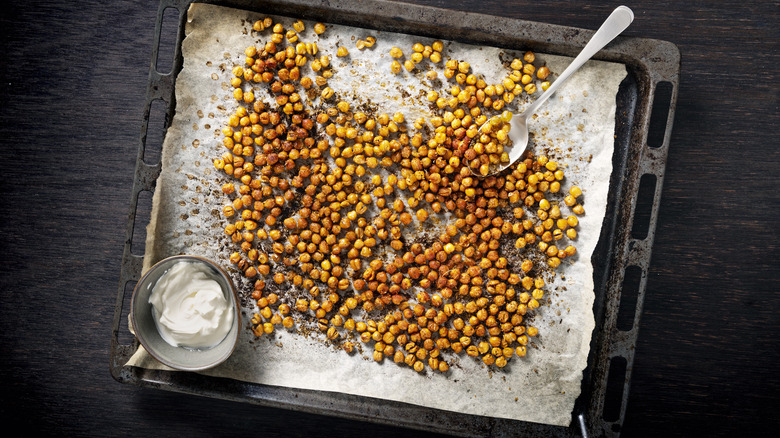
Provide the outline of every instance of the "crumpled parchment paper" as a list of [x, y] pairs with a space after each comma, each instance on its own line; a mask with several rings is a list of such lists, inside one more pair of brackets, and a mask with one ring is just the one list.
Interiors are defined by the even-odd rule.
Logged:
[[[533, 150], [557, 160], [567, 173], [564, 190], [575, 184], [582, 188], [586, 213], [580, 220], [577, 257], [566, 259], [547, 288], [547, 301], [536, 313], [534, 324], [541, 333], [529, 344], [526, 358], [514, 357], [505, 369], [491, 369], [462, 353], [448, 373], [417, 372], [387, 360], [379, 364], [370, 359], [370, 351], [349, 355], [314, 338], [279, 328], [273, 336], [254, 337], [250, 328], [242, 329], [236, 352], [223, 364], [203, 373], [271, 385], [355, 394], [472, 414], [568, 426], [586, 363], [594, 323], [591, 254], [598, 240], [605, 211], [614, 144], [615, 96], [626, 71], [622, 64], [589, 61], [544, 105], [531, 124]], [[229, 202], [219, 189], [225, 178], [214, 169], [211, 161], [223, 153], [220, 130], [237, 106], [229, 84], [233, 64], [243, 65], [244, 48], [268, 37], [252, 35], [251, 25], [261, 14], [195, 3], [189, 11], [183, 48], [184, 66], [176, 81], [176, 114], [165, 138], [162, 157], [163, 170], [156, 187], [152, 219], [149, 225], [145, 268], [170, 255], [185, 253], [211, 258], [230, 268], [227, 257], [234, 249], [224, 235], [221, 207]], [[389, 48], [396, 45], [409, 54], [413, 42], [431, 43], [428, 39], [379, 31], [330, 25], [324, 35], [313, 35], [313, 23], [307, 21], [303, 41], [317, 41], [320, 52], [330, 54], [336, 73], [328, 83], [342, 98], [356, 102], [367, 96], [388, 115], [401, 110], [408, 120], [433, 115], [423, 97], [434, 85], [417, 74], [391, 75]], [[446, 41], [439, 73], [448, 57], [467, 61], [491, 83], [498, 83], [509, 72], [502, 64], [523, 53]], [[536, 54], [554, 73], [561, 73], [570, 62], [569, 58]], [[127, 365], [165, 369], [140, 348]], [[356, 50], [355, 40], [370, 35], [378, 39], [373, 49]], [[336, 58], [336, 46], [345, 45], [351, 53], [347, 58]], [[251, 300], [244, 310], [244, 325], [256, 310]], [[289, 28], [295, 18], [273, 17]], [[528, 100], [518, 99], [509, 108], [522, 109]], [[238, 278], [238, 287], [250, 285]]]

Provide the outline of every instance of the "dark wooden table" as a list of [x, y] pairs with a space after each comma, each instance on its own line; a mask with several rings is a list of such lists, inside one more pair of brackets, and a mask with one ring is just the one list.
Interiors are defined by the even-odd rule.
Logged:
[[[33, 1], [4, 2], [0, 9], [0, 224], [0, 416], [6, 429], [18, 428], [26, 435], [51, 434], [109, 436], [117, 435], [256, 436], [415, 436], [415, 431], [185, 395], [115, 383], [109, 373], [109, 342], [157, 8], [155, 1], [90, 2]], [[780, 3], [765, 1], [680, 2], [645, 0], [628, 2], [637, 16], [627, 35], [668, 40], [678, 45], [682, 54], [682, 73], [678, 103], [623, 433], [627, 436], [767, 436], [780, 425], [780, 323], [778, 185], [780, 178], [778, 94]], [[594, 29], [615, 5], [591, 5], [566, 1], [418, 0], [422, 4]]]

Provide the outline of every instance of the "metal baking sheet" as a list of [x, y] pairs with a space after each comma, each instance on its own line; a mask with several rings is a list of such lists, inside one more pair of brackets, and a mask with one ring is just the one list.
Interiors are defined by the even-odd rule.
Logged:
[[[679, 83], [680, 55], [676, 46], [664, 41], [636, 38], [618, 38], [594, 58], [625, 64], [628, 74], [618, 91], [613, 165], [607, 209], [599, 242], [593, 255], [595, 295], [594, 312], [596, 324], [580, 395], [574, 409], [569, 428], [462, 414], [384, 400], [334, 393], [268, 386], [195, 374], [151, 370], [123, 366], [139, 346], [126, 327], [132, 285], [140, 278], [143, 261], [137, 235], [145, 224], [138, 221], [149, 210], [144, 195], [153, 192], [161, 164], [150, 163], [150, 125], [167, 128], [175, 112], [175, 78], [182, 65], [181, 44], [189, 1], [162, 0], [159, 5], [143, 122], [140, 139], [112, 332], [110, 369], [113, 377], [119, 382], [328, 415], [332, 415], [435, 432], [471, 436], [618, 436], [623, 421], [658, 209]], [[593, 31], [456, 11], [384, 1], [366, 2], [339, 2], [294, 0], [258, 2], [236, 0], [203, 2], [278, 15], [437, 38], [444, 37], [462, 42], [569, 56], [575, 56], [592, 36]], [[176, 30], [172, 67], [168, 73], [159, 73], [157, 61], [163, 32]]]

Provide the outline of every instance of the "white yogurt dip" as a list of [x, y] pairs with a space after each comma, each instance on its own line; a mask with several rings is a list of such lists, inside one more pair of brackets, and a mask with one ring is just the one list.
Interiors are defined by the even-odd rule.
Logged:
[[171, 345], [198, 349], [214, 347], [225, 338], [231, 328], [234, 316], [233, 307], [223, 292], [219, 284], [213, 277], [206, 266], [189, 262], [180, 262], [175, 264], [161, 276], [153, 288], [149, 301], [154, 309], [155, 322], [162, 338]]

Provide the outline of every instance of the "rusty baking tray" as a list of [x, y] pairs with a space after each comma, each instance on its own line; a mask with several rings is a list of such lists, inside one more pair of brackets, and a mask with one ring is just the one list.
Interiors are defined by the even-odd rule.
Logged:
[[[666, 41], [620, 37], [594, 58], [624, 64], [629, 72], [618, 91], [613, 164], [606, 215], [593, 257], [595, 293], [594, 313], [596, 324], [580, 394], [568, 428], [456, 413], [385, 400], [335, 393], [284, 388], [210, 377], [192, 373], [157, 371], [123, 366], [139, 346], [127, 327], [128, 302], [135, 282], [140, 278], [143, 259], [144, 228], [151, 211], [151, 195], [161, 168], [159, 157], [163, 133], [173, 119], [175, 78], [182, 65], [181, 47], [189, 0], [162, 0], [159, 5], [144, 115], [140, 139], [112, 332], [110, 368], [113, 377], [119, 382], [283, 408], [461, 436], [618, 436], [624, 416], [649, 264], [679, 84], [680, 55], [676, 46]], [[593, 31], [540, 23], [384, 1], [332, 2], [325, 0], [248, 1], [207, 1], [207, 2], [266, 13], [372, 29], [441, 38], [511, 49], [527, 49], [550, 54], [575, 56], [592, 36]]]

